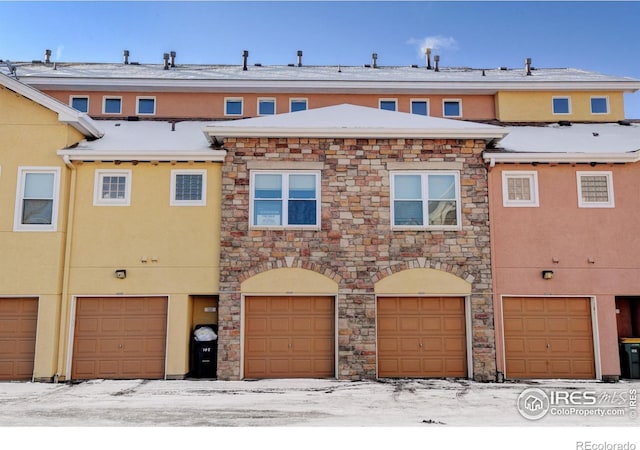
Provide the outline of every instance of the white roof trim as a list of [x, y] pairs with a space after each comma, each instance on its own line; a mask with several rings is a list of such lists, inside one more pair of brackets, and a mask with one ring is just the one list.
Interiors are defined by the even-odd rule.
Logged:
[[497, 163], [532, 163], [536, 162], [543, 163], [631, 163], [640, 161], [640, 152], [633, 152], [613, 154], [609, 153], [565, 153], [561, 154], [555, 153], [500, 153], [484, 152], [483, 159], [493, 167]]
[[67, 157], [72, 161], [150, 161], [167, 162], [178, 161], [182, 162], [195, 161], [218, 162], [223, 162], [226, 156], [226, 151], [222, 150], [216, 150], [180, 152], [171, 151], [149, 152], [142, 152], [134, 150], [128, 151], [123, 150], [113, 151], [102, 151], [98, 152], [90, 150], [84, 150], [80, 151], [71, 149], [57, 151], [58, 156]]
[[89, 116], [74, 109], [43, 93], [6, 75], [0, 73], [0, 84], [24, 97], [29, 99], [58, 114], [58, 120], [63, 123], [69, 124], [85, 136], [93, 138], [99, 138], [103, 136], [103, 132], [96, 126], [94, 121]]

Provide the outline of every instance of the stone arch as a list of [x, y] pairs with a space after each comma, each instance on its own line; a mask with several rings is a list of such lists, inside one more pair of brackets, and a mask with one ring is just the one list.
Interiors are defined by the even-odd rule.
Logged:
[[427, 267], [409, 267], [392, 272], [386, 276], [377, 280], [374, 285], [375, 294], [390, 295], [404, 294], [411, 295], [444, 295], [442, 294], [469, 295], [472, 291], [472, 285], [470, 280], [464, 279], [457, 275], [443, 270]]
[[283, 267], [281, 268], [273, 268], [256, 274], [248, 278], [241, 282], [240, 289], [242, 293], [263, 294], [325, 294], [334, 295], [338, 293], [338, 282], [325, 275], [309, 269], [296, 267]]

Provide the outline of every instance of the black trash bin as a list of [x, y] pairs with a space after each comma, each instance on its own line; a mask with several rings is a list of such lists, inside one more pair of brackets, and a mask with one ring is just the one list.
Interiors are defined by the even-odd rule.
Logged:
[[[217, 336], [218, 326], [214, 324], [200, 324], [195, 326], [193, 332], [191, 340], [190, 369], [190, 377], [197, 378], [217, 378]], [[199, 340], [196, 335], [199, 329], [206, 327], [210, 328], [215, 335], [215, 339]], [[209, 330], [200, 330], [200, 332], [205, 331]]]
[[640, 338], [626, 338], [621, 340], [620, 347], [620, 355], [622, 374], [622, 378], [640, 379]]

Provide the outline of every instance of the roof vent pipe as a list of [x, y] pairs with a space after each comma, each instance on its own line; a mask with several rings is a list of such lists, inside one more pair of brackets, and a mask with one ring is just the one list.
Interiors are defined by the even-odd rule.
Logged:
[[302, 58], [303, 52], [300, 50], [298, 50], [297, 53], [297, 66], [300, 67], [302, 66]]
[[530, 58], [526, 58], [525, 61], [525, 65], [526, 75], [528, 76], [532, 75], [531, 71], [531, 67], [532, 59]]
[[124, 65], [129, 64], [129, 57], [130, 53], [129, 50], [124, 50], [123, 53], [123, 63], [126, 64]]
[[165, 53], [163, 54], [164, 64], [164, 70], [168, 70], [169, 68], [169, 53]]
[[426, 48], [425, 52], [426, 58], [427, 69], [430, 70], [432, 69], [431, 62], [431, 48]]
[[377, 53], [373, 53], [372, 56], [372, 66], [373, 68], [377, 68], [377, 59], [378, 57]]
[[51, 62], [51, 56], [52, 52], [50, 49], [46, 49], [45, 52], [45, 64], [50, 64]]
[[171, 51], [170, 54], [170, 65], [171, 67], [175, 67], [175, 63], [176, 53], [175, 51]]
[[435, 55], [434, 58], [435, 66], [434, 70], [435, 72], [439, 72], [439, 63], [440, 57], [439, 55]]
[[243, 71], [247, 71], [248, 70], [247, 65], [247, 61], [249, 53], [247, 50], [243, 50], [242, 54], [243, 60]]

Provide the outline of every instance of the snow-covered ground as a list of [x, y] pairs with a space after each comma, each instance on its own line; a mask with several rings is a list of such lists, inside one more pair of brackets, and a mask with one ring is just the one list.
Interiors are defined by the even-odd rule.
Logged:
[[[410, 380], [370, 381], [288, 380], [233, 381], [200, 380], [162, 381], [133, 380], [119, 381], [98, 380], [72, 384], [0, 382], [0, 423], [3, 435], [20, 441], [28, 434], [30, 441], [44, 439], [41, 443], [45, 447], [85, 448], [87, 442], [79, 438], [85, 433], [91, 433], [91, 447], [106, 448], [131, 438], [147, 440], [145, 446], [162, 448], [219, 449], [249, 442], [259, 448], [353, 448], [374, 449], [400, 445], [420, 449], [443, 448], [504, 448], [595, 449], [599, 447], [580, 446], [576, 442], [609, 443], [633, 444], [640, 450], [640, 407], [633, 403], [636, 390], [640, 390], [640, 380], [615, 383], [577, 382], [558, 380], [521, 383], [478, 383], [466, 380]], [[539, 420], [526, 419], [518, 410], [518, 399], [524, 390], [536, 388], [552, 397], [560, 393], [560, 400], [553, 400], [557, 406], [580, 406], [572, 410], [563, 408], [564, 415], [547, 414]], [[585, 409], [608, 411], [615, 409], [620, 415], [585, 415]], [[37, 427], [37, 433], [30, 433], [23, 427]], [[79, 427], [70, 435], [69, 427]], [[600, 447], [604, 450], [612, 450], [618, 447]]]

